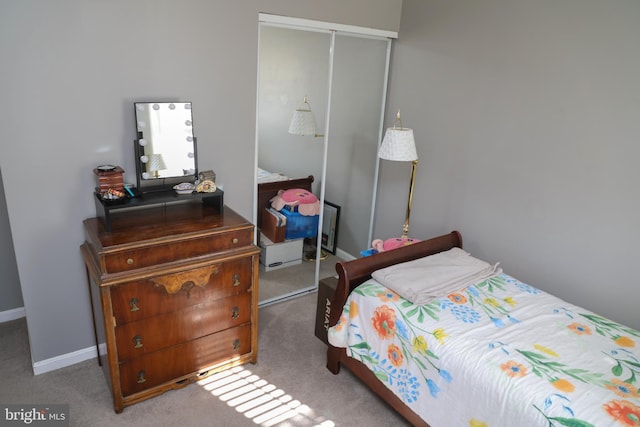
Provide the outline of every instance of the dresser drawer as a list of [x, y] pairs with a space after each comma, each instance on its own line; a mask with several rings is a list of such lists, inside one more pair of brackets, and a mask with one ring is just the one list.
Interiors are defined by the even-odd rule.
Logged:
[[169, 262], [182, 260], [210, 254], [216, 252], [250, 246], [253, 239], [253, 229], [244, 229], [218, 233], [208, 236], [171, 242], [165, 244], [149, 245], [142, 248], [108, 253], [104, 255], [105, 272], [109, 274], [133, 270]]
[[163, 313], [168, 313], [211, 300], [218, 299], [251, 291], [252, 275], [252, 257], [244, 257], [178, 273], [160, 276], [145, 280], [127, 283], [110, 288], [114, 318], [117, 325], [154, 316]]
[[212, 366], [238, 356], [251, 352], [251, 325], [243, 325], [171, 347], [123, 363], [119, 366], [122, 395], [127, 396], [162, 384]]
[[188, 307], [180, 311], [162, 314], [142, 320], [128, 323], [115, 328], [117, 352], [119, 362], [130, 360], [158, 350], [167, 347], [247, 323], [251, 322], [251, 294], [245, 293], [243, 294]]

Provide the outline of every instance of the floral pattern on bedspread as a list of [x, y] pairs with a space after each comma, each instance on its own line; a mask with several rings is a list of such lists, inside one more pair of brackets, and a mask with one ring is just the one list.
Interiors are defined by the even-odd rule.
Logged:
[[347, 301], [338, 324], [329, 330], [329, 340], [335, 346], [346, 347], [347, 355], [364, 363], [378, 378], [431, 426], [546, 426], [640, 426], [640, 332], [568, 303], [505, 274], [500, 275], [433, 301], [426, 305], [414, 305], [372, 279], [355, 289]]

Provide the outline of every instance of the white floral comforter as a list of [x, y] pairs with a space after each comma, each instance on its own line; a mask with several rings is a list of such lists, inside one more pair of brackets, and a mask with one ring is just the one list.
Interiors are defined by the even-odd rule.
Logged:
[[332, 345], [346, 348], [347, 354], [368, 366], [377, 377], [432, 427], [563, 426], [577, 427], [596, 426], [640, 426], [640, 395], [638, 389], [640, 378], [640, 332], [568, 303], [504, 274], [500, 275], [424, 305], [415, 305], [372, 280], [356, 288], [349, 297], [338, 324], [329, 330], [329, 339]]

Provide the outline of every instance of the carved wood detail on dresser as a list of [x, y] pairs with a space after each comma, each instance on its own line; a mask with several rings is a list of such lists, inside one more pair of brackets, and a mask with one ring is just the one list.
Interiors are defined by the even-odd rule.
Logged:
[[111, 217], [111, 231], [107, 231], [101, 218], [91, 218], [84, 221], [85, 243], [80, 247], [87, 273], [99, 360], [111, 389], [115, 412], [120, 413], [125, 407], [176, 388], [182, 387], [218, 371], [248, 362], [257, 363], [258, 266], [259, 250], [253, 243], [254, 226], [227, 206], [220, 212], [204, 204], [185, 203], [119, 213]]

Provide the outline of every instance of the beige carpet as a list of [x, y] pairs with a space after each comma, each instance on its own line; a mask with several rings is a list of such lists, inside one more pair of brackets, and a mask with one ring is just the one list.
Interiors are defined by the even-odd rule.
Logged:
[[[260, 265], [259, 280], [259, 299], [261, 303], [266, 301], [275, 300], [284, 295], [300, 292], [304, 288], [313, 287], [315, 278], [315, 262], [311, 262], [303, 260], [300, 264], [279, 269], [272, 270], [267, 272], [262, 264]], [[320, 270], [319, 279], [336, 275], [335, 264], [341, 259], [333, 255], [329, 254], [328, 258], [320, 261]]]
[[245, 365], [237, 372], [228, 371], [201, 384], [196, 383], [126, 408], [122, 414], [115, 414], [107, 384], [101, 369], [95, 360], [86, 361], [73, 366], [36, 376], [32, 374], [25, 319], [0, 324], [0, 403], [70, 404], [70, 426], [190, 426], [250, 427], [255, 426], [301, 427], [316, 426], [326, 427], [339, 426], [404, 426], [409, 425], [365, 388], [346, 369], [335, 377], [325, 367], [325, 346], [314, 334], [316, 294], [312, 293], [298, 298], [261, 308], [259, 316], [259, 346], [258, 363]]

